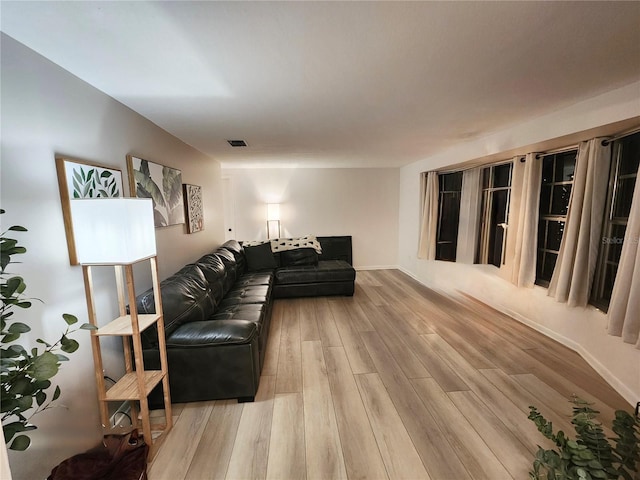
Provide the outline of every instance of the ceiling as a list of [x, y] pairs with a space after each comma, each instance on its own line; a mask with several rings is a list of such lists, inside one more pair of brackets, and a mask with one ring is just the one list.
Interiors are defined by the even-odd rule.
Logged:
[[[640, 2], [187, 2], [179, 1], [59, 2], [1, 1], [1, 30], [144, 116], [187, 143], [219, 160], [225, 166], [267, 166], [396, 167], [420, 160], [452, 146], [640, 80]], [[249, 147], [231, 148], [228, 139], [245, 139]]]

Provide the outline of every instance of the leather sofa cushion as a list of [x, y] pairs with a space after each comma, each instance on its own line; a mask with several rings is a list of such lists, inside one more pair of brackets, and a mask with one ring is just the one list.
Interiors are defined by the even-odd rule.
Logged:
[[[224, 345], [243, 344], [251, 342], [258, 332], [258, 327], [254, 322], [246, 320], [204, 320], [185, 324], [176, 329], [166, 340], [167, 348], [176, 347], [206, 347], [212, 345]], [[201, 367], [207, 368], [206, 364]]]
[[226, 275], [223, 287], [225, 294], [235, 282], [237, 278], [237, 266], [235, 258], [233, 254], [229, 250], [225, 249], [219, 249], [213, 254], [216, 256], [222, 261], [225, 267]]
[[284, 251], [280, 252], [280, 258], [281, 266], [312, 265], [316, 265], [318, 262], [318, 253], [312, 248], [299, 248], [297, 249]]
[[318, 261], [318, 265], [313, 266], [309, 265], [284, 267], [280, 268], [275, 271], [276, 283], [280, 285], [285, 284], [297, 284], [327, 282], [347, 282], [355, 280], [356, 273], [354, 268], [346, 262], [341, 260]]
[[237, 276], [245, 272], [247, 267], [245, 253], [240, 243], [236, 240], [227, 240], [219, 249], [225, 249], [231, 252], [236, 260], [237, 268]]
[[272, 285], [274, 277], [273, 272], [267, 272], [263, 273], [246, 273], [239, 278], [236, 282], [234, 286], [245, 286], [268, 285]]
[[226, 280], [226, 272], [224, 264], [218, 255], [209, 254], [200, 258], [195, 264], [203, 273], [211, 289], [211, 296], [215, 305], [218, 305], [221, 301], [224, 295], [224, 288]]
[[223, 309], [232, 306], [248, 304], [267, 304], [268, 300], [266, 296], [257, 295], [253, 296], [243, 296], [239, 295], [234, 297], [226, 296], [220, 304], [220, 308]]
[[225, 266], [220, 257], [213, 254], [207, 254], [198, 259], [195, 264], [202, 270], [205, 277], [211, 283], [223, 280], [226, 275]]
[[[166, 337], [170, 336], [177, 328], [184, 324], [201, 320], [210, 317], [214, 311], [215, 305], [212, 300], [209, 285], [202, 272], [196, 265], [187, 265], [175, 274], [162, 281], [160, 285]], [[139, 313], [155, 313], [155, 308], [153, 288], [136, 297], [136, 305]], [[144, 341], [151, 345], [157, 345], [157, 334], [155, 329], [147, 329], [142, 334]]]
[[262, 296], [267, 297], [270, 292], [270, 288], [268, 285], [246, 286], [237, 286], [233, 285], [235, 286], [227, 293], [226, 297], [235, 297], [242, 296], [240, 297], [251, 296]]
[[250, 321], [256, 324], [260, 335], [264, 324], [264, 312], [261, 310], [248, 310], [241, 307], [257, 305], [260, 306], [259, 304], [252, 304], [250, 305], [237, 305], [238, 309], [229, 309], [224, 312], [216, 312], [209, 320], [214, 322], [219, 321], [229, 321], [234, 320]]
[[256, 303], [258, 304], [241, 304], [229, 305], [216, 311], [210, 318], [212, 320], [237, 319], [256, 321], [261, 321], [267, 309], [265, 304]]
[[271, 244], [268, 242], [260, 245], [244, 247], [247, 264], [247, 270], [250, 272], [265, 270], [272, 270], [277, 267], [276, 259], [271, 250]]

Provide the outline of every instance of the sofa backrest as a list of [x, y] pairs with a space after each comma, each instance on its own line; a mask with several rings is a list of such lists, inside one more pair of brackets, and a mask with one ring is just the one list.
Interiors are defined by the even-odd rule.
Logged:
[[352, 236], [328, 236], [326, 237], [317, 237], [317, 239], [320, 243], [322, 248], [322, 252], [319, 256], [319, 260], [343, 260], [353, 266], [352, 255]]
[[220, 257], [214, 254], [207, 254], [194, 263], [203, 273], [209, 285], [213, 301], [216, 306], [220, 303], [224, 295], [227, 272], [224, 264]]
[[225, 249], [232, 253], [236, 261], [236, 276], [238, 277], [246, 272], [247, 268], [246, 256], [244, 250], [242, 246], [238, 241], [234, 240], [229, 240], [222, 245], [221, 245], [219, 249]]
[[224, 290], [224, 294], [229, 291], [231, 287], [235, 282], [238, 276], [237, 271], [237, 265], [234, 254], [225, 248], [220, 248], [212, 254], [216, 256], [223, 262], [225, 268], [226, 274], [225, 280], [223, 286]]
[[[205, 320], [213, 314], [215, 307], [211, 294], [209, 285], [201, 269], [195, 265], [191, 264], [185, 266], [179, 271], [161, 282], [160, 287], [165, 327], [165, 335], [168, 336], [181, 325], [189, 322]], [[139, 314], [155, 313], [155, 308], [153, 288], [139, 295], [136, 299], [137, 310]], [[143, 342], [147, 345], [153, 346], [157, 345], [157, 330], [149, 328], [142, 333]]]

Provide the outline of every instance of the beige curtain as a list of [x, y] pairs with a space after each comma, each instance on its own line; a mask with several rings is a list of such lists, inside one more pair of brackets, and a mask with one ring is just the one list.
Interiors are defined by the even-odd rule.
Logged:
[[596, 138], [580, 144], [576, 164], [573, 184], [564, 232], [557, 261], [547, 295], [555, 297], [558, 301], [567, 302], [569, 306], [587, 306], [597, 262], [598, 251], [601, 243], [602, 223], [607, 194], [611, 152], [611, 144], [602, 145], [601, 139]]
[[436, 250], [436, 238], [438, 215], [438, 207], [439, 191], [438, 176], [437, 172], [426, 172], [421, 175], [421, 199], [422, 205], [420, 233], [418, 251], [418, 258], [430, 260], [435, 260]]
[[629, 218], [622, 248], [620, 261], [614, 285], [608, 312], [608, 330], [609, 334], [622, 337], [624, 342], [635, 344], [640, 350], [640, 182], [636, 182]]
[[516, 242], [514, 258], [514, 266], [512, 274], [512, 283], [518, 286], [533, 287], [535, 282], [536, 270], [537, 242], [540, 192], [542, 176], [542, 161], [538, 160], [535, 153], [528, 153], [525, 158], [525, 165], [516, 235]]
[[471, 264], [475, 263], [475, 257], [480, 224], [479, 220], [479, 216], [481, 193], [480, 183], [481, 167], [463, 171], [463, 176], [460, 209], [460, 216], [457, 243], [456, 262]]

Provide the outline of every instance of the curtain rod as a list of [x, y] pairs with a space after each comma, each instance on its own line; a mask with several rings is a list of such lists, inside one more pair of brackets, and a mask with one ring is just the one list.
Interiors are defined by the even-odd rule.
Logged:
[[437, 170], [439, 169], [431, 170], [441, 174], [447, 174], [467, 171], [475, 168], [482, 167], [482, 168], [504, 164], [509, 162], [516, 158], [524, 158], [524, 155], [515, 155], [507, 159], [500, 160], [495, 162], [487, 163], [480, 163], [462, 168], [443, 170]]
[[634, 134], [640, 132], [640, 125], [639, 127], [635, 127], [634, 129], [621, 133], [609, 138], [602, 140], [601, 145], [606, 146], [610, 143], [614, 141]]
[[557, 149], [549, 150], [550, 151], [536, 153], [535, 158], [539, 159], [545, 156], [556, 154], [578, 149], [579, 145], [575, 144], [576, 145], [572, 145], [563, 147]]

